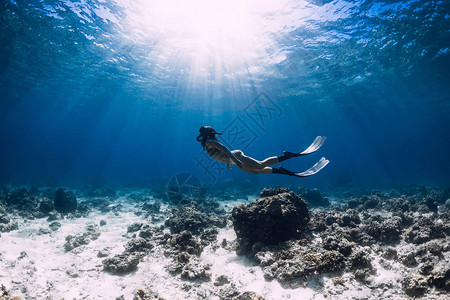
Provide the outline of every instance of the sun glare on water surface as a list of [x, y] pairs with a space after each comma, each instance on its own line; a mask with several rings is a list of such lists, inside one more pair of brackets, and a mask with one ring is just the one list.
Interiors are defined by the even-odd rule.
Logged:
[[286, 25], [279, 20], [286, 16], [286, 1], [204, 0], [192, 0], [188, 1], [178, 0], [153, 1], [143, 0], [118, 0], [126, 9], [128, 21], [128, 37], [141, 44], [147, 43], [154, 50], [157, 57], [162, 61], [166, 60], [179, 65], [189, 66], [190, 72], [200, 73], [214, 66], [215, 72], [229, 70], [256, 68], [257, 64], [271, 56], [278, 56], [270, 59], [281, 60], [272, 38], [277, 31]]

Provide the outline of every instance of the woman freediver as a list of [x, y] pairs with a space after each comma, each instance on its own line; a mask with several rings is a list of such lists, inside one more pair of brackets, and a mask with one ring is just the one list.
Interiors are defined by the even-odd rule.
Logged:
[[254, 174], [268, 173], [277, 174], [282, 174], [299, 177], [305, 177], [313, 175], [323, 169], [330, 161], [323, 157], [313, 166], [304, 172], [292, 172], [282, 167], [274, 168], [269, 166], [271, 166], [288, 159], [313, 153], [319, 149], [325, 141], [327, 137], [318, 136], [310, 146], [302, 152], [296, 153], [284, 151], [282, 156], [275, 156], [267, 158], [263, 161], [259, 161], [251, 157], [247, 156], [240, 150], [230, 150], [218, 141], [216, 135], [220, 135], [222, 134], [217, 132], [210, 126], [202, 126], [199, 130], [200, 135], [196, 138], [201, 144], [206, 152], [213, 158], [218, 161], [226, 163], [228, 169], [231, 169], [231, 163], [237, 166], [242, 170]]

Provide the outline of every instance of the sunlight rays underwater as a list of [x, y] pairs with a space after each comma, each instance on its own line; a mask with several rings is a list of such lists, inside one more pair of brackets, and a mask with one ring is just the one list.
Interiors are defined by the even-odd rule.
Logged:
[[[274, 120], [271, 128], [251, 151], [263, 157], [267, 153], [257, 153], [267, 139], [291, 147], [289, 134], [295, 134], [297, 140], [292, 142], [292, 147], [315, 136], [351, 132], [355, 138], [351, 141], [374, 150], [385, 161], [383, 140], [398, 141], [395, 132], [405, 133], [404, 128], [417, 128], [425, 111], [428, 119], [437, 119], [448, 111], [448, 101], [443, 101], [448, 90], [442, 82], [448, 50], [443, 42], [449, 31], [442, 30], [449, 21], [445, 2], [423, 1], [385, 2], [371, 1], [231, 1], [203, 0], [183, 1], [169, 0], [164, 2], [140, 0], [90, 1], [10, 1], [5, 33], [11, 31], [13, 57], [6, 78], [14, 97], [31, 101], [42, 98], [44, 114], [34, 117], [30, 112], [30, 123], [43, 124], [46, 117], [51, 117], [55, 129], [31, 130], [26, 137], [38, 131], [44, 141], [65, 135], [64, 129], [81, 134], [85, 128], [91, 128], [89, 141], [97, 143], [98, 147], [112, 149], [106, 137], [110, 131], [125, 126], [109, 137], [119, 146], [111, 161], [100, 160], [107, 166], [126, 156], [120, 143], [132, 140], [136, 146], [168, 155], [152, 140], [165, 132], [153, 130], [161, 123], [170, 123], [170, 133], [183, 144], [191, 140], [181, 135], [187, 129], [196, 133], [199, 120], [224, 126], [237, 115], [262, 91], [270, 95], [292, 120], [282, 135], [274, 128], [283, 128], [284, 120]], [[438, 135], [449, 121], [444, 117], [425, 125], [421, 137]], [[355, 159], [353, 155], [343, 154], [336, 138], [326, 141], [330, 152], [342, 161]], [[394, 131], [389, 120], [395, 120], [397, 112], [413, 106], [404, 124], [397, 123]], [[20, 116], [28, 105], [24, 101], [22, 106], [11, 104]], [[415, 157], [424, 155], [418, 142], [413, 146]], [[427, 162], [439, 161], [440, 155], [427, 157]], [[400, 149], [394, 149], [393, 157], [404, 156]], [[140, 144], [142, 134], [147, 136], [145, 145]], [[360, 160], [354, 164], [367, 166], [367, 161]], [[410, 140], [419, 133], [407, 132]], [[369, 140], [366, 133], [369, 127], [373, 136]], [[172, 140], [160, 143], [170, 148]], [[121, 162], [126, 169], [128, 161], [125, 157]], [[331, 120], [341, 120], [339, 128]], [[143, 152], [140, 158], [149, 165]], [[384, 96], [397, 92], [395, 97]], [[66, 120], [77, 120], [70, 125]], [[92, 153], [87, 149], [79, 153]], [[144, 165], [133, 161], [131, 165]], [[101, 155], [101, 149], [93, 158]]]
[[187, 91], [198, 91], [204, 97], [223, 99], [226, 95], [235, 98], [251, 97], [261, 86], [265, 76], [278, 76], [273, 66], [286, 59], [286, 49], [280, 48], [279, 41], [289, 39], [288, 34], [297, 27], [305, 25], [306, 19], [316, 7], [305, 1], [217, 1], [194, 0], [190, 1], [169, 0], [164, 2], [139, 0], [116, 0], [117, 9], [122, 12], [120, 20], [115, 20], [112, 10], [102, 9], [103, 17], [120, 24], [119, 35], [123, 46], [130, 46], [141, 49], [142, 59], [140, 63], [148, 66], [152, 73], [171, 81], [176, 79], [175, 86], [182, 96]]

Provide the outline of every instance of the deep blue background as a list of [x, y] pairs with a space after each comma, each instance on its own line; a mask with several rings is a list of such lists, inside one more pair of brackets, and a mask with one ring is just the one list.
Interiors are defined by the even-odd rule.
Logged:
[[[84, 184], [107, 185], [111, 184], [148, 186], [165, 183], [172, 176], [180, 172], [194, 173], [204, 183], [236, 184], [228, 180], [245, 181], [262, 184], [305, 185], [333, 188], [371, 187], [378, 188], [420, 184], [448, 185], [450, 181], [450, 52], [450, 22], [448, 1], [391, 1], [387, 2], [358, 1], [348, 17], [330, 21], [312, 18], [308, 21], [316, 26], [314, 30], [300, 27], [279, 35], [278, 46], [286, 55], [286, 60], [269, 65], [257, 78], [245, 74], [228, 81], [209, 85], [207, 81], [193, 86], [188, 84], [188, 76], [178, 73], [176, 64], [161, 69], [157, 66], [143, 67], [141, 62], [146, 53], [145, 46], [117, 40], [120, 26], [91, 14], [92, 23], [81, 22], [65, 1], [3, 1], [0, 6], [0, 183], [24, 184], [75, 185]], [[237, 120], [244, 121], [256, 138], [245, 150], [246, 154], [259, 158], [281, 154], [283, 150], [300, 151], [309, 145], [318, 134], [329, 138], [321, 150], [313, 155], [284, 162], [282, 166], [295, 171], [304, 171], [324, 155], [332, 162], [322, 172], [308, 179], [291, 178], [279, 175], [256, 175], [246, 174], [236, 169], [221, 173], [211, 168], [215, 178], [204, 174], [197, 161], [205, 159], [195, 138], [201, 125], [210, 125], [220, 131]], [[266, 119], [262, 129], [246, 115], [246, 108], [255, 104], [254, 99], [264, 94], [279, 111]], [[311, 1], [317, 7], [350, 3], [343, 1]], [[49, 7], [66, 7], [57, 11], [61, 18], [51, 17]], [[112, 12], [124, 18], [120, 7], [109, 3]], [[109, 4], [92, 1], [90, 5], [95, 6]]]

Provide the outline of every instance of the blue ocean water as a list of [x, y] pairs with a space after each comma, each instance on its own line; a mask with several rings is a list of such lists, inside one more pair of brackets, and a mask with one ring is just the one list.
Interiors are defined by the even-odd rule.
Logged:
[[[149, 186], [167, 183], [172, 176], [183, 172], [193, 174], [204, 184], [236, 186], [261, 185], [306, 185], [334, 189], [366, 187], [379, 188], [419, 184], [448, 185], [450, 181], [450, 1], [329, 1], [325, 0], [269, 1], [176, 1], [116, 0], [112, 1], [0, 0], [0, 184], [109, 185]], [[319, 135], [327, 136], [327, 141], [317, 153], [283, 162], [281, 166], [294, 171], [304, 171], [324, 156], [332, 162], [323, 170], [310, 178], [294, 178], [282, 175], [255, 175], [244, 173], [235, 167], [230, 171], [207, 158], [195, 138], [201, 125], [209, 125], [224, 133], [219, 139], [230, 148], [243, 150], [248, 155], [261, 159], [288, 151], [302, 151]]]

